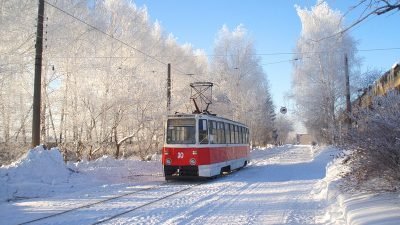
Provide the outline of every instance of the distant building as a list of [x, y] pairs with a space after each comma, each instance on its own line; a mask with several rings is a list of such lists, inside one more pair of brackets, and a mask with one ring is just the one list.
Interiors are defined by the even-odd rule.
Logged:
[[385, 95], [390, 91], [395, 91], [400, 94], [400, 62], [394, 64], [391, 69], [386, 72], [377, 80], [371, 85], [364, 89], [361, 95], [357, 100], [353, 102], [353, 105], [357, 106], [357, 105], [364, 108], [370, 106], [371, 106], [373, 96], [380, 96]]
[[296, 138], [297, 144], [304, 145], [311, 145], [313, 141], [313, 140], [310, 134], [296, 134]]

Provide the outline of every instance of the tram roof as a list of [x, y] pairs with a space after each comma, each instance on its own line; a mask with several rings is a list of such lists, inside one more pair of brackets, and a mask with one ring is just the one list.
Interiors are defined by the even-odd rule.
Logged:
[[178, 114], [168, 115], [168, 118], [197, 118], [195, 117], [202, 118], [210, 118], [217, 119], [234, 123], [247, 127], [247, 125], [243, 124], [243, 123], [221, 117], [215, 115], [205, 114], [190, 114], [180, 113]]

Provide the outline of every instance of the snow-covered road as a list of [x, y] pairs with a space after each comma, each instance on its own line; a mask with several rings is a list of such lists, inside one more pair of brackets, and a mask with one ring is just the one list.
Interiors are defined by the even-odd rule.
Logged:
[[[115, 196], [127, 193], [127, 195], [87, 207], [85, 207], [32, 223], [33, 224], [93, 224], [99, 221], [106, 220], [103, 224], [320, 224], [324, 222], [325, 204], [325, 198], [319, 192], [319, 181], [325, 177], [325, 169], [328, 162], [332, 160], [334, 153], [328, 150], [316, 152], [309, 146], [288, 146], [252, 151], [252, 163], [246, 168], [223, 177], [203, 183], [195, 182], [163, 182], [162, 177], [156, 177], [142, 182], [128, 183], [98, 187], [71, 193], [58, 195], [50, 198], [21, 200], [11, 204], [4, 204], [0, 213], [1, 224], [18, 224], [62, 212], [76, 207], [91, 204]], [[108, 221], [111, 216], [123, 214]]]

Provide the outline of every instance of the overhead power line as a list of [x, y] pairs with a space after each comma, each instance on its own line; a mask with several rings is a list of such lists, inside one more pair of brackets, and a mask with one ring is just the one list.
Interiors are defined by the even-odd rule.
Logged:
[[[165, 62], [164, 62], [157, 58], [137, 48], [130, 45], [126, 42], [119, 39], [115, 37], [111, 34], [109, 34], [106, 32], [98, 28], [79, 18], [70, 13], [55, 5], [46, 1], [45, 2], [45, 3], [63, 13], [82, 23], [91, 28], [97, 31], [102, 34], [107, 36], [112, 39], [126, 46], [127, 47], [132, 49], [162, 64], [167, 66], [169, 64]], [[171, 68], [176, 71], [177, 71], [183, 75], [187, 74], [186, 73], [180, 70], [173, 67]]]
[[289, 62], [293, 62], [301, 59], [303, 58], [293, 58], [295, 59], [284, 60], [273, 62], [262, 63], [261, 65], [268, 65], [277, 64]]
[[[91, 28], [108, 37], [122, 44], [127, 47], [132, 49], [153, 60], [167, 66], [168, 64], [160, 59], [145, 52], [129, 44], [98, 28], [79, 18], [59, 7], [49, 2], [45, 1], [45, 3], [63, 13], [69, 16]], [[264, 56], [290, 55], [314, 54], [317, 54], [333, 52], [341, 52], [344, 50], [334, 50], [330, 51], [321, 51], [299, 52], [279, 52], [263, 53], [247, 54], [245, 55]], [[73, 57], [53, 57], [56, 58], [104, 58], [111, 59], [116, 58], [120, 59], [121, 58], [138, 58], [134, 56], [75, 56]], [[393, 47], [389, 48], [383, 48], [363, 49], [357, 50], [360, 52], [385, 51], [400, 50], [400, 47]], [[276, 64], [286, 62], [290, 62], [295, 61], [301, 58], [296, 58], [294, 59], [286, 60], [274, 62], [263, 63], [262, 65]], [[198, 55], [200, 56], [223, 57], [230, 56], [234, 56], [234, 54], [223, 55], [211, 54], [207, 54], [205, 55]], [[184, 72], [180, 69], [175, 66], [170, 69], [177, 71], [182, 75], [193, 75]], [[157, 56], [160, 57], [171, 57], [167, 55]], [[198, 81], [198, 79], [192, 76], [196, 80]], [[196, 57], [195, 55], [191, 57]]]
[[400, 47], [395, 47], [391, 48], [383, 48], [367, 49], [362, 49], [357, 51], [360, 51], [366, 52], [371, 51], [383, 51], [396, 50], [400, 50]]
[[[249, 54], [250, 55], [268, 56], [281, 55], [292, 55], [311, 54], [327, 53], [334, 52], [343, 52], [343, 50], [330, 50], [328, 51], [315, 51], [297, 52], [281, 52], [267, 53]], [[400, 47], [392, 47], [388, 48], [381, 48], [363, 49], [358, 49], [357, 51], [361, 52], [380, 51], [385, 51], [400, 50]], [[207, 55], [210, 56], [226, 56], [224, 55]]]
[[[333, 52], [340, 52], [343, 50], [334, 50], [332, 51], [326, 51], [304, 52], [281, 52], [269, 53], [265, 53], [245, 54], [250, 56], [252, 55], [259, 56], [265, 56], [286, 55], [291, 55], [312, 54], [326, 53]], [[85, 59], [85, 58], [106, 59], [120, 59], [137, 58], [141, 58], [137, 56], [55, 56], [51, 58], [63, 58], [61, 59], [68, 58], [81, 58]], [[383, 51], [387, 51], [400, 50], [400, 47], [392, 47], [390, 48], [380, 48], [364, 49], [360, 49], [356, 51], [363, 52]], [[202, 56], [213, 56], [217, 57], [232, 56], [236, 56], [232, 54], [226, 55], [205, 54], [207, 55], [199, 55]], [[157, 56], [162, 58], [169, 57], [176, 57], [176, 55], [160, 55], [162, 56]], [[194, 56], [181, 56], [184, 57], [196, 57], [196, 55]], [[275, 62], [271, 62], [271, 64], [273, 63], [277, 63]]]
[[115, 40], [128, 47], [133, 49], [138, 52], [162, 64], [166, 65], [168, 64], [136, 48], [121, 40], [114, 37], [113, 35], [109, 34], [102, 30], [92, 25], [81, 19], [62, 9], [46, 1], [45, 2], [45, 3], [56, 9], [69, 16], [75, 19], [93, 29]]
[[[292, 55], [311, 54], [329, 53], [334, 52], [343, 52], [343, 50], [338, 50], [334, 49], [336, 50], [319, 51], [315, 51], [295, 52], [280, 52], [262, 53], [246, 54], [244, 55], [253, 56], [268, 56], [287, 55]], [[400, 47], [391, 47], [387, 48], [382, 48], [362, 49], [358, 49], [357, 51], [363, 52], [378, 51], [385, 51], [400, 50]], [[220, 54], [222, 55], [216, 54], [206, 54], [204, 55], [198, 55], [201, 56], [220, 57], [235, 56], [238, 54]]]

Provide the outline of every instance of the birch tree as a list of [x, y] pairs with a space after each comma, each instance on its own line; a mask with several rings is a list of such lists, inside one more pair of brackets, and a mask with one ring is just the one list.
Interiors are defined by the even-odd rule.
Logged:
[[1, 26], [0, 33], [0, 128], [0, 163], [16, 157], [23, 153], [17, 146], [22, 146], [27, 149], [30, 140], [26, 140], [30, 137], [31, 113], [32, 106], [31, 101], [33, 91], [32, 86], [33, 81], [31, 80], [34, 61], [34, 53], [35, 21], [35, 11], [37, 11], [37, 5], [35, 1], [22, 1], [4, 0], [0, 2], [0, 22]]
[[[190, 92], [189, 83], [194, 81], [188, 74], [206, 74], [207, 60], [203, 52], [195, 49], [189, 44], [179, 45], [172, 34], [166, 34], [158, 22], [151, 23], [146, 8], [138, 8], [133, 2], [122, 0], [98, 1], [88, 4], [86, 0], [63, 1], [49, 0], [46, 5], [45, 16], [45, 38], [43, 58], [42, 126], [41, 139], [44, 144], [59, 145], [64, 152], [67, 160], [87, 158], [91, 159], [107, 154], [119, 157], [128, 157], [132, 155], [139, 155], [143, 158], [159, 150], [162, 142], [163, 130], [163, 123], [166, 113], [166, 89], [167, 63], [171, 63], [173, 68], [173, 110], [186, 112]], [[0, 66], [0, 138], [2, 145], [25, 140], [30, 138], [31, 112], [34, 52], [36, 1], [27, 1], [5, 0], [0, 3], [0, 16], [2, 28], [0, 55], [2, 62]]]
[[211, 71], [212, 79], [216, 83], [215, 100], [215, 107], [211, 108], [217, 113], [225, 117], [245, 123], [250, 127], [251, 132], [251, 140], [254, 145], [262, 145], [269, 141], [270, 134], [273, 130], [272, 123], [273, 119], [269, 111], [274, 108], [273, 104], [270, 98], [269, 87], [267, 77], [260, 64], [260, 58], [256, 56], [256, 52], [253, 43], [248, 36], [247, 32], [243, 25], [239, 25], [235, 30], [231, 31], [224, 25], [218, 33], [215, 43], [214, 52], [215, 56], [212, 61]]
[[[342, 106], [343, 108], [345, 81], [345, 55], [349, 58], [350, 72], [357, 61], [355, 54], [356, 50], [356, 42], [349, 34], [335, 35], [343, 29], [343, 15], [338, 11], [332, 10], [326, 2], [318, 1], [316, 5], [309, 10], [296, 7], [299, 16], [302, 24], [302, 31], [295, 50], [297, 54], [295, 58], [293, 80], [293, 95], [297, 105], [300, 118], [303, 118], [306, 127], [310, 133], [315, 135], [320, 141], [328, 143], [334, 143], [336, 139], [335, 135], [338, 128], [337, 119], [337, 113]], [[333, 35], [329, 38], [324, 38], [331, 35]]]

